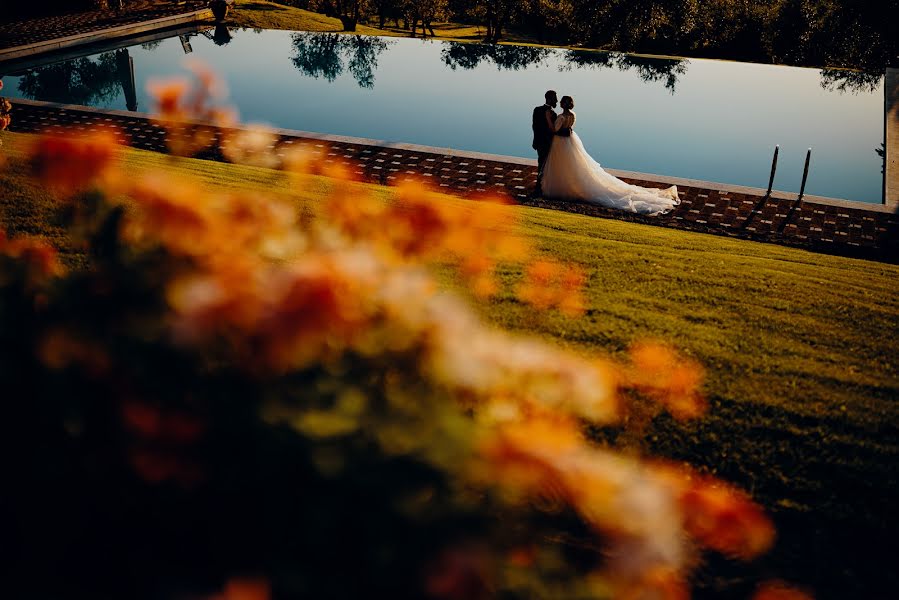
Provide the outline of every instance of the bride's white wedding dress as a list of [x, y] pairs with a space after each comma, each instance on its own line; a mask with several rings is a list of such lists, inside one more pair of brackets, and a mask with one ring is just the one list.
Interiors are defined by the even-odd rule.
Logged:
[[667, 212], [680, 203], [676, 185], [665, 189], [647, 188], [629, 184], [606, 172], [586, 151], [579, 137], [571, 130], [577, 118], [572, 113], [559, 115], [555, 122], [555, 131], [565, 133], [570, 130], [570, 135], [556, 135], [553, 139], [550, 151], [545, 165], [542, 186], [543, 194], [548, 197], [580, 200], [608, 207], [641, 214], [654, 215]]

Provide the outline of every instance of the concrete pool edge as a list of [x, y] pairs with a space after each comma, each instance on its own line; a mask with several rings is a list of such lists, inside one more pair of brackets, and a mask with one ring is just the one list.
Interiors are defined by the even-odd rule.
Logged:
[[[427, 180], [434, 186], [466, 197], [494, 193], [510, 196], [520, 204], [634, 222], [809, 249], [818, 252], [893, 262], [899, 261], [899, 218], [892, 207], [809, 195], [797, 203], [797, 195], [777, 191], [768, 196], [761, 189], [609, 169], [611, 173], [631, 183], [647, 186], [678, 185], [683, 202], [665, 216], [647, 217], [582, 203], [529, 197], [534, 181], [537, 161], [530, 159], [328, 134], [269, 128], [279, 141], [271, 147], [280, 152], [293, 144], [319, 146], [326, 162], [343, 163], [363, 181], [390, 185], [409, 179]], [[16, 99], [11, 130], [23, 132], [66, 129], [109, 128], [119, 131], [122, 142], [138, 148], [166, 153], [166, 133], [149, 114]], [[224, 160], [218, 148], [203, 157]]]

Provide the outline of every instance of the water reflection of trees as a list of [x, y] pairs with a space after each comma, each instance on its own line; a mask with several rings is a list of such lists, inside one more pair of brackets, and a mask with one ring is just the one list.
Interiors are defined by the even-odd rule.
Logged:
[[295, 67], [305, 75], [316, 78], [322, 77], [331, 83], [347, 69], [359, 86], [365, 88], [373, 88], [379, 55], [388, 47], [389, 42], [376, 37], [356, 36], [348, 36], [335, 33], [296, 33], [291, 36], [294, 53], [291, 60]]
[[441, 52], [441, 56], [444, 63], [454, 70], [458, 68], [472, 69], [487, 61], [494, 63], [499, 69], [518, 70], [543, 63], [551, 51], [543, 48], [525, 46], [503, 45], [474, 44], [454, 42], [447, 42]]
[[620, 53], [570, 50], [565, 55], [566, 62], [562, 68], [569, 69], [575, 66], [582, 68], [616, 68], [622, 71], [634, 71], [642, 81], [648, 83], [663, 82], [664, 87], [674, 94], [678, 78], [686, 74], [689, 61], [682, 59], [673, 59], [657, 57], [641, 56]]
[[[642, 81], [649, 83], [654, 82], [663, 82], [664, 86], [674, 93], [678, 78], [687, 72], [688, 61], [681, 59], [674, 59], [640, 56], [610, 52], [568, 50], [561, 57], [563, 61], [559, 70], [569, 70], [573, 68], [616, 68], [623, 71], [635, 71]], [[531, 66], [543, 64], [553, 51], [545, 48], [505, 45], [470, 44], [449, 41], [444, 47], [441, 53], [442, 61], [452, 69], [473, 69], [485, 62], [491, 62], [501, 69], [518, 70]]]
[[828, 91], [849, 92], [856, 94], [861, 93], [873, 93], [877, 91], [883, 79], [883, 73], [877, 73], [861, 71], [855, 71], [836, 69], [823, 69], [821, 72], [821, 87]]
[[111, 101], [118, 96], [122, 82], [120, 65], [115, 52], [106, 52], [94, 58], [84, 57], [66, 61], [61, 63], [34, 68], [21, 77], [18, 84], [19, 91], [27, 98], [70, 104], [89, 105]]

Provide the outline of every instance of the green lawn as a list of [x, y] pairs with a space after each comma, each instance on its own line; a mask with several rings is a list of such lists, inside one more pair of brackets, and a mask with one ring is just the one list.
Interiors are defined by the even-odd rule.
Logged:
[[[813, 585], [819, 598], [888, 597], [885, 591], [897, 585], [893, 545], [899, 532], [893, 513], [899, 502], [899, 266], [811, 253], [801, 250], [521, 206], [521, 232], [556, 259], [580, 264], [589, 272], [587, 316], [572, 320], [553, 313], [535, 315], [508, 291], [479, 307], [486, 318], [504, 327], [543, 336], [584, 351], [619, 354], [634, 340], [650, 337], [668, 340], [707, 367], [710, 411], [702, 420], [684, 426], [664, 417], [656, 419], [644, 442], [648, 450], [696, 464], [747, 489], [775, 515], [781, 537], [775, 551], [754, 564], [743, 567], [718, 558], [699, 574], [701, 588], [708, 597], [748, 596], [746, 586], [762, 577], [778, 576]], [[123, 167], [130, 174], [158, 167], [199, 177], [212, 186], [249, 189], [265, 188], [293, 197], [302, 210], [312, 210], [331, 184], [325, 178], [310, 178], [305, 189], [293, 189], [284, 174], [263, 169], [171, 157], [129, 149]], [[82, 260], [52, 221], [54, 209], [41, 190], [24, 179], [24, 167], [13, 159], [0, 177], [0, 219], [9, 232], [43, 235], [65, 250], [67, 263], [78, 266]], [[15, 160], [27, 136], [5, 133], [3, 151]], [[500, 275], [510, 288], [520, 275], [520, 268], [507, 267]], [[457, 285], [450, 272], [440, 273], [447, 285]], [[390, 190], [367, 185], [386, 198]], [[606, 438], [615, 432], [597, 432]]]
[[[327, 17], [322, 14], [263, 0], [236, 0], [227, 20], [228, 26], [268, 29], [280, 29], [302, 31], [343, 31], [340, 19]], [[374, 35], [385, 35], [385, 31], [360, 24], [356, 33]]]

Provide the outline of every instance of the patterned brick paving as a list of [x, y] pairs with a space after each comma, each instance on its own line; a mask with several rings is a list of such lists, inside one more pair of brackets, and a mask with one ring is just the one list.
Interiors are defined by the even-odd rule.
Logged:
[[[806, 248], [815, 251], [895, 262], [899, 261], [899, 215], [882, 210], [826, 204], [808, 200], [781, 199], [704, 187], [678, 186], [683, 202], [671, 213], [657, 217], [640, 216], [583, 203], [529, 198], [528, 193], [535, 185], [536, 169], [531, 162], [491, 156], [482, 159], [473, 153], [443, 154], [437, 149], [402, 146], [397, 147], [381, 146], [350, 138], [325, 140], [286, 134], [271, 148], [279, 153], [296, 144], [307, 144], [318, 148], [328, 161], [342, 163], [363, 180], [391, 185], [410, 178], [430, 180], [434, 186], [463, 195], [494, 193], [508, 194], [522, 204], [602, 217]], [[16, 103], [13, 112], [14, 118], [12, 130], [23, 132], [61, 129], [112, 128], [123, 142], [138, 148], [166, 152], [165, 132], [142, 115]], [[629, 179], [632, 184], [660, 187], [660, 182]], [[224, 160], [216, 149], [203, 157]]]
[[[186, 13], [208, 7], [206, 0], [184, 0], [180, 1], [154, 0], [124, 0], [122, 9], [95, 10], [59, 15], [46, 16], [4, 23], [0, 24], [0, 49], [15, 47], [125, 25], [130, 25], [162, 17]], [[110, 0], [110, 6], [116, 6], [116, 0]]]

